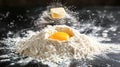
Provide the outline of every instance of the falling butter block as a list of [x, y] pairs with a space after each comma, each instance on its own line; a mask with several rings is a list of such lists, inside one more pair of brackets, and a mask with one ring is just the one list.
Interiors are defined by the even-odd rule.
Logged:
[[54, 19], [64, 18], [66, 16], [66, 12], [65, 12], [64, 8], [60, 7], [58, 8], [51, 8], [50, 11], [51, 17]]

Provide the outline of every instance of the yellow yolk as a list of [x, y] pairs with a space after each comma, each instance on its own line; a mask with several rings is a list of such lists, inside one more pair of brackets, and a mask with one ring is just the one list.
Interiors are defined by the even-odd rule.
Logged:
[[66, 40], [70, 37], [69, 34], [68, 34], [64, 32], [57, 32], [53, 33], [53, 34], [49, 36], [49, 38], [61, 41]]

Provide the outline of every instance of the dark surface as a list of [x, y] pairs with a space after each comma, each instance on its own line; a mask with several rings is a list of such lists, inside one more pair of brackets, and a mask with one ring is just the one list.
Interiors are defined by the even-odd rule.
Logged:
[[79, 7], [83, 6], [81, 7], [86, 6], [107, 6], [105, 5], [110, 6], [120, 6], [120, 1], [118, 0], [0, 0], [0, 6], [26, 6], [24, 7], [28, 6], [27, 7], [35, 6], [33, 7], [38, 6], [45, 6], [55, 2], [59, 2], [67, 6], [73, 6], [73, 5], [77, 7]]
[[[91, 25], [90, 27], [86, 27], [84, 31], [79, 31], [82, 33], [89, 34], [93, 34], [92, 31], [95, 31], [92, 25], [102, 27], [102, 29], [96, 32], [98, 37], [102, 37], [102, 34], [104, 30], [108, 29], [112, 26], [116, 26], [118, 27], [117, 30], [108, 32], [108, 37], [112, 40], [110, 41], [104, 41], [102, 42], [109, 43], [115, 43], [120, 44], [120, 12], [120, 7], [88, 7], [84, 8], [76, 9], [74, 10], [79, 12], [78, 18], [79, 16], [79, 21], [81, 24], [90, 23]], [[47, 9], [42, 7], [32, 8], [18, 8], [6, 7], [2, 7], [0, 10], [0, 40], [3, 40], [3, 38], [7, 38], [8, 37], [7, 33], [10, 31], [14, 33], [16, 33], [24, 29], [34, 28], [33, 27], [34, 21], [38, 18], [40, 13], [44, 10]], [[37, 67], [47, 67], [47, 65], [44, 65], [39, 62], [39, 63], [35, 60], [31, 61], [28, 63], [23, 65], [18, 63], [15, 63], [16, 62], [21, 59], [26, 59], [26, 57], [19, 57], [15, 59], [14, 56], [17, 56], [12, 54], [14, 54], [14, 52], [10, 52], [12, 51], [4, 44], [0, 43], [0, 48], [4, 48], [2, 49], [0, 49], [0, 56], [6, 54], [10, 56], [6, 57], [0, 57], [0, 62], [0, 66], [5, 67]], [[120, 67], [120, 62], [119, 64], [120, 58], [120, 54], [119, 54], [112, 53], [107, 55], [111, 58], [110, 59], [106, 59], [106, 58], [100, 56], [93, 61], [92, 62], [91, 60], [89, 64], [93, 65], [93, 67], [106, 67], [110, 65], [112, 66], [110, 67]], [[74, 66], [78, 65], [80, 64], [76, 62], [71, 64], [71, 67]], [[5, 60], [8, 59], [10, 60], [5, 61], [1, 61], [1, 60]], [[9, 64], [14, 63], [16, 64], [15, 65], [11, 65]], [[108, 17], [111, 15], [112, 13], [112, 17]], [[113, 35], [113, 33], [116, 33], [116, 35]], [[102, 16], [104, 17], [99, 17]], [[12, 38], [12, 35], [11, 36]]]

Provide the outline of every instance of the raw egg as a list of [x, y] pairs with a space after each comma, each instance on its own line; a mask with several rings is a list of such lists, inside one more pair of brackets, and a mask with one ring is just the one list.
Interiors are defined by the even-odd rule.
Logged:
[[70, 35], [64, 32], [56, 32], [54, 33], [48, 37], [52, 39], [61, 41], [69, 39], [70, 36], [68, 36]]

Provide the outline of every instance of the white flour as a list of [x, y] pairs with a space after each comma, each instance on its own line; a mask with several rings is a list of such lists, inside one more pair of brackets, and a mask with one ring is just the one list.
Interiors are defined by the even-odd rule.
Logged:
[[[65, 60], [74, 59], [91, 58], [96, 54], [100, 54], [101, 52], [107, 50], [105, 49], [109, 50], [111, 48], [109, 47], [106, 48], [105, 44], [104, 46], [97, 43], [91, 38], [91, 39], [87, 36], [83, 34], [81, 34], [77, 31], [76, 30], [64, 25], [57, 25], [55, 26], [48, 26], [44, 29], [42, 30], [38, 33], [34, 35], [31, 38], [27, 39], [23, 40], [25, 41], [20, 41], [16, 43], [16, 51], [22, 55], [27, 56], [33, 57], [34, 58], [39, 59], [43, 61], [46, 61], [58, 63], [63, 61]], [[65, 32], [72, 36], [71, 38], [65, 41], [62, 41], [62, 42], [49, 39], [48, 36], [57, 31], [60, 31]]]
[[[101, 27], [97, 27], [91, 24], [92, 23], [84, 24], [80, 24], [80, 21], [77, 21], [77, 17], [75, 15], [74, 17], [74, 12], [67, 9], [66, 10], [67, 14], [68, 13], [66, 18], [58, 20], [54, 21], [49, 18], [49, 9], [45, 10], [47, 11], [43, 11], [42, 16], [41, 14], [38, 20], [36, 20], [35, 26], [45, 26], [41, 24], [48, 23], [56, 23], [56, 21], [57, 21], [58, 24], [64, 24], [64, 25], [49, 26], [39, 32], [27, 31], [28, 34], [24, 33], [27, 37], [20, 37], [16, 35], [18, 37], [16, 38], [11, 38], [9, 37], [7, 38], [5, 43], [10, 47], [8, 48], [15, 49], [15, 51], [24, 56], [30, 56], [26, 59], [23, 59], [16, 62], [22, 64], [20, 63], [26, 64], [30, 62], [33, 58], [38, 59], [40, 59], [37, 61], [43, 61], [43, 63], [48, 65], [51, 67], [57, 67], [61, 65], [56, 65], [57, 62], [57, 64], [61, 64], [63, 63], [68, 64], [66, 63], [67, 59], [68, 61], [71, 59], [86, 59], [86, 58], [91, 60], [92, 59], [98, 55], [105, 57], [104, 55], [111, 52], [116, 53], [116, 52], [119, 53], [120, 51], [119, 44], [112, 44], [114, 45], [108, 44], [98, 43], [98, 41], [105, 40], [111, 40], [106, 38], [107, 37], [107, 34], [108, 30], [113, 30], [113, 31], [117, 29], [117, 28], [112, 26], [111, 28], [107, 30], [102, 33], [104, 34], [102, 34], [105, 38], [91, 37], [86, 36], [88, 35], [81, 34], [76, 30], [72, 28], [76, 28], [77, 24], [78, 26], [78, 30], [81, 31], [81, 32], [86, 30], [87, 29], [91, 28], [94, 30], [91, 34], [97, 35], [96, 32], [102, 29]], [[62, 42], [51, 40], [47, 37], [50, 35], [54, 32], [56, 32], [57, 31], [63, 31], [67, 33], [72, 36], [71, 38], [67, 40]], [[71, 27], [65, 26], [65, 22], [67, 26], [68, 25]], [[68, 67], [66, 66], [65, 65], [61, 67]], [[14, 33], [9, 32], [9, 33], [14, 34]], [[52, 6], [47, 6], [50, 7]], [[84, 67], [86, 66], [81, 66]], [[80, 25], [80, 29], [79, 27]], [[16, 58], [15, 56], [14, 58]], [[84, 22], [84, 19], [83, 20]], [[69, 65], [69, 62], [68, 63]]]

